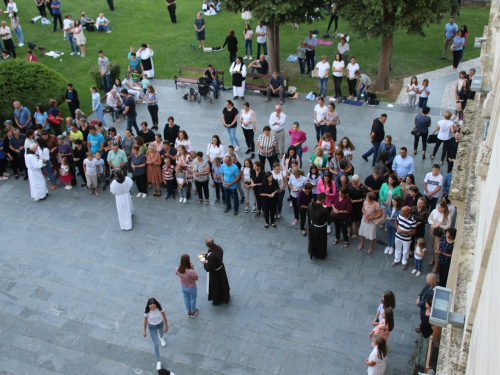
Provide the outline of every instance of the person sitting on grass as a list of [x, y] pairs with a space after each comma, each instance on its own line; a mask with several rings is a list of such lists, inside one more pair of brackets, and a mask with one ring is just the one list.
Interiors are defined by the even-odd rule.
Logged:
[[249, 64], [250, 72], [251, 73], [255, 73], [255, 71], [259, 74], [267, 74], [268, 70], [268, 63], [266, 59], [265, 60], [265, 55], [261, 55], [259, 59], [255, 60], [251, 63]]
[[104, 17], [103, 13], [100, 13], [98, 18], [96, 20], [97, 30], [101, 32], [105, 31], [107, 33], [111, 33], [112, 31], [110, 30], [109, 21], [108, 19]]

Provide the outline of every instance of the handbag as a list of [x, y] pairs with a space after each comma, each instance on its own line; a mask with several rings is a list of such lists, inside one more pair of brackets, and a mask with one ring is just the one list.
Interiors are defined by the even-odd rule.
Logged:
[[385, 221], [385, 215], [383, 215], [380, 217], [372, 220], [372, 223], [376, 225], [381, 223]]
[[303, 146], [302, 148], [302, 152], [304, 152], [304, 153], [308, 151], [308, 146]]
[[434, 134], [429, 135], [428, 140], [427, 138], [427, 143], [430, 144], [436, 143], [438, 138], [437, 139], [437, 134], [434, 133]]
[[462, 102], [461, 101], [457, 101], [456, 107], [456, 111], [458, 112], [462, 112], [463, 110], [462, 106]]
[[411, 132], [412, 135], [417, 136], [417, 137], [421, 135], [421, 132], [420, 131], [416, 126]]
[[438, 228], [434, 228], [433, 230], [433, 234], [438, 237], [442, 237], [444, 233], [444, 232], [439, 226]]
[[60, 125], [60, 121], [55, 118], [52, 114], [49, 114], [48, 116], [48, 120], [51, 124], [56, 125]]

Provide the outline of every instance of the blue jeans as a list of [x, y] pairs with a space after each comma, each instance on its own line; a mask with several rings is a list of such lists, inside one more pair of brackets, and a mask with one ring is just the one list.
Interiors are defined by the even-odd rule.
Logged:
[[415, 261], [415, 269], [420, 272], [422, 271], [422, 260], [414, 259]]
[[212, 84], [214, 88], [214, 92], [217, 96], [218, 95], [219, 89], [219, 83], [218, 79], [213, 80], [212, 78], [207, 78], [207, 81], [211, 84]]
[[139, 131], [138, 124], [137, 126], [136, 116], [134, 117], [127, 115], [127, 129], [131, 130], [132, 128], [133, 127], [136, 131], [136, 135], [138, 135]]
[[371, 155], [373, 154], [373, 159], [372, 166], [374, 166], [377, 159], [379, 155], [379, 151], [380, 143], [382, 142], [372, 141], [371, 140], [372, 146], [372, 148], [362, 155], [367, 158]]
[[325, 97], [326, 97], [326, 94], [328, 77], [324, 77], [326, 78], [318, 78], [319, 86], [319, 95]]
[[229, 144], [235, 146], [240, 147], [240, 145], [238, 140], [236, 137], [236, 133], [237, 127], [232, 127], [234, 128], [226, 128], [229, 138]]
[[111, 90], [110, 79], [110, 75], [109, 73], [101, 77], [102, 83], [103, 84], [104, 90], [106, 93], [110, 91]]
[[160, 362], [159, 343], [158, 335], [159, 333], [159, 337], [163, 338], [164, 332], [164, 326], [165, 324], [163, 320], [160, 324], [156, 325], [152, 325], [148, 323], [148, 327], [151, 338], [153, 342], [155, 355], [158, 362], [159, 360]]
[[107, 26], [99, 25], [97, 26], [97, 30], [100, 31], [108, 31], [110, 29], [109, 24]]
[[419, 97], [418, 106], [419, 108], [423, 108], [427, 106], [428, 97], [422, 98], [423, 97]]
[[52, 184], [56, 184], [56, 179], [52, 171], [52, 164], [50, 160], [46, 160], [45, 163], [46, 164], [44, 168], [43, 166], [43, 169], [46, 173], [50, 180]]
[[305, 74], [305, 60], [304, 60], [301, 58], [297, 58], [298, 63], [300, 68], [300, 74]]
[[18, 39], [20, 44], [24, 44], [24, 39], [21, 26], [19, 26], [15, 29], [14, 30], [16, 35]]
[[317, 143], [321, 139], [325, 132], [326, 124], [320, 124], [318, 127], [314, 122], [315, 131], [316, 129], [316, 133]]
[[368, 100], [366, 91], [372, 86], [370, 85], [369, 85], [365, 87], [365, 84], [362, 83], [359, 88], [357, 95], [358, 102], [360, 100], [362, 93], [364, 96], [364, 100], [366, 101]]
[[302, 155], [303, 151], [302, 148], [302, 144], [300, 145], [295, 147], [296, 153], [298, 157], [299, 157], [301, 161], [302, 159]]
[[181, 286], [181, 288], [183, 295], [185, 305], [188, 312], [195, 312], [196, 310], [197, 288], [196, 284], [195, 286], [191, 287], [187, 287]]
[[237, 188], [236, 184], [230, 186], [234, 186], [234, 189], [227, 188], [223, 186], [223, 189], [225, 194], [225, 198], [226, 208], [232, 209], [231, 208], [231, 197], [233, 197], [234, 205], [234, 209], [238, 211], [239, 205], [239, 200]]
[[248, 52], [247, 54], [248, 49], [250, 50], [250, 54], [249, 54], [251, 57], [252, 55], [252, 40], [250, 39], [245, 39], [245, 44], [244, 42], [245, 50], [245, 55], [248, 55]]
[[395, 238], [396, 230], [395, 226], [392, 226], [388, 224], [387, 227], [387, 242], [389, 247], [395, 248]]
[[97, 118], [102, 121], [103, 127], [107, 128], [106, 123], [104, 119], [103, 108], [102, 104], [99, 104], [95, 110]]
[[73, 53], [77, 53], [80, 52], [78, 45], [77, 46], [76, 41], [74, 38], [74, 34], [69, 34], [68, 32], [67, 36], [69, 44], [70, 44], [71, 50]]

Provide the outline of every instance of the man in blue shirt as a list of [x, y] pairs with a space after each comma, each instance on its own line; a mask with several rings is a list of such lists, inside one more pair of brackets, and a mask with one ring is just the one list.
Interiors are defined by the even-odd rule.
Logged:
[[281, 106], [284, 102], [284, 82], [283, 77], [279, 76], [277, 72], [273, 72], [269, 82], [269, 84], [267, 88], [267, 97], [266, 102], [270, 101], [271, 99], [271, 95], [279, 93], [280, 103]]
[[58, 0], [53, 0], [50, 6], [52, 10], [54, 28], [53, 26], [53, 32], [57, 31], [57, 20], [59, 20], [60, 28], [62, 32], [63, 30], [63, 24], [61, 14], [61, 2]]
[[393, 172], [397, 177], [400, 182], [405, 182], [406, 176], [409, 174], [414, 174], [415, 170], [414, 162], [412, 158], [407, 155], [407, 148], [403, 146], [400, 150], [400, 155], [396, 156], [394, 159], [392, 167]]
[[19, 129], [24, 130], [23, 131], [32, 127], [32, 119], [31, 112], [25, 107], [21, 106], [20, 102], [19, 101], [15, 101], [13, 102], [14, 110], [14, 116], [16, 124], [19, 128]]
[[227, 213], [231, 208], [231, 196], [233, 197], [234, 203], [234, 215], [238, 215], [239, 200], [237, 188], [238, 182], [240, 178], [240, 173], [237, 166], [231, 162], [231, 156], [224, 156], [224, 163], [221, 167], [221, 178], [224, 191], [225, 194], [226, 208], [224, 212]]
[[101, 153], [104, 149], [104, 137], [97, 131], [96, 127], [91, 125], [90, 127], [89, 125], [89, 134], [87, 138], [88, 151], [89, 150], [94, 156], [96, 152], [101, 151]]
[[455, 22], [454, 17], [450, 17], [449, 23], [446, 24], [444, 28], [444, 47], [443, 56], [439, 59], [444, 61], [447, 57], [449, 62], [451, 61], [449, 57], [450, 49], [453, 42], [453, 39], [456, 35], [458, 31], [458, 27]]

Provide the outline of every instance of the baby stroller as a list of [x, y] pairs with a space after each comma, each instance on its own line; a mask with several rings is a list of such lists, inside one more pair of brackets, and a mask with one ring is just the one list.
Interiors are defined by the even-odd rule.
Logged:
[[197, 82], [198, 86], [198, 103], [201, 103], [201, 99], [202, 97], [206, 100], [208, 99], [212, 105], [212, 99], [210, 96], [210, 84], [207, 78], [205, 77], [200, 77]]

